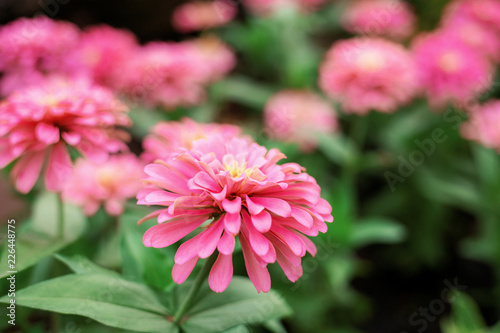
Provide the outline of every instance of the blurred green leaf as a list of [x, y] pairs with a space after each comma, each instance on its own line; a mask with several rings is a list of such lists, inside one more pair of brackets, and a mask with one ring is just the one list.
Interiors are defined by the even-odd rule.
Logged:
[[355, 247], [361, 247], [372, 244], [379, 243], [384, 243], [388, 244], [397, 243], [403, 241], [406, 235], [406, 230], [402, 225], [394, 221], [384, 218], [368, 218], [358, 221], [353, 227], [351, 235], [351, 244]]
[[333, 162], [337, 163], [341, 165], [352, 165], [356, 160], [358, 155], [357, 148], [353, 142], [346, 137], [338, 135], [329, 135], [318, 133], [319, 145], [322, 152]]
[[89, 273], [93, 273], [116, 274], [116, 272], [107, 269], [97, 265], [93, 262], [81, 255], [77, 255], [70, 257], [58, 254], [53, 255], [60, 261], [70, 268], [73, 272], [78, 274]]
[[234, 276], [230, 285], [224, 292], [219, 294], [211, 292], [209, 293], [187, 313], [187, 319], [181, 326], [184, 332], [189, 333], [196, 333], [203, 332], [207, 333], [216, 332], [221, 332], [238, 325], [247, 324], [262, 324], [269, 320], [283, 317], [291, 314], [292, 310], [281, 296], [276, 292], [272, 290], [268, 293], [262, 293], [258, 294], [250, 280], [245, 278]]
[[[67, 314], [72, 314], [86, 316], [109, 326], [142, 332], [178, 332], [177, 328], [166, 319], [170, 313], [156, 298], [152, 291], [143, 285], [137, 284], [109, 274], [99, 273], [84, 273], [63, 276], [32, 285], [16, 292], [16, 305]], [[0, 302], [9, 303], [9, 298], [5, 296], [0, 298]]]
[[255, 109], [262, 110], [269, 97], [274, 93], [274, 89], [270, 88], [263, 84], [254, 82], [247, 78], [238, 76], [229, 76], [215, 83], [210, 88], [210, 92], [214, 99], [221, 100], [228, 100], [238, 102], [244, 105]]
[[[142, 238], [144, 226], [138, 226], [137, 221], [144, 216], [141, 212], [126, 212], [121, 219], [121, 232], [122, 236], [121, 243], [121, 251], [123, 266], [123, 272], [124, 276], [140, 281], [144, 281], [153, 286], [160, 289], [165, 289], [173, 284], [171, 273], [174, 262], [173, 258], [174, 253], [172, 248], [162, 249], [157, 249], [144, 246]], [[165, 251], [171, 253], [170, 257], [164, 255]]]
[[[27, 224], [23, 230], [16, 230], [15, 252], [16, 251], [15, 269], [10, 269], [8, 265], [8, 243], [6, 238], [2, 246], [2, 256], [0, 260], [0, 278], [7, 276], [7, 271], [14, 270], [18, 272], [30, 267], [51, 254], [58, 251], [73, 242], [81, 235], [85, 228], [86, 220], [80, 210], [73, 206], [64, 204], [63, 208], [64, 218], [64, 238], [59, 238], [55, 235], [57, 234], [58, 214], [58, 201], [56, 194], [47, 192], [42, 194], [35, 200], [31, 222], [25, 222]], [[17, 223], [16, 228], [20, 228]]]
[[[486, 326], [480, 312], [478, 307], [472, 298], [465, 293], [461, 292], [459, 296], [454, 296], [452, 303], [451, 317], [441, 321], [441, 326], [443, 333], [486, 333]], [[453, 294], [453, 291], [449, 292]]]
[[249, 329], [245, 326], [243, 325], [239, 325], [237, 326], [236, 326], [227, 330], [223, 331], [223, 333], [250, 333]]

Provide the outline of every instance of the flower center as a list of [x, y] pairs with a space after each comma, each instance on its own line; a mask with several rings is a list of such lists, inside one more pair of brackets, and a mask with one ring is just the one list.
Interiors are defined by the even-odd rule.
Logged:
[[106, 188], [110, 188], [112, 187], [114, 183], [114, 179], [116, 176], [116, 170], [114, 170], [110, 168], [102, 168], [98, 170], [97, 169], [97, 174], [96, 176], [98, 184]]
[[360, 54], [357, 59], [357, 65], [363, 70], [369, 72], [374, 72], [382, 68], [383, 64], [383, 57], [377, 52], [372, 51], [368, 51]]
[[234, 160], [229, 163], [228, 164], [224, 163], [224, 169], [229, 172], [229, 173], [233, 178], [237, 178], [241, 176], [244, 172], [247, 176], [249, 174], [251, 169], [247, 169], [246, 167], [246, 163], [245, 163], [241, 166], [239, 165], [237, 161]]
[[446, 72], [455, 72], [459, 70], [461, 66], [461, 60], [459, 55], [453, 52], [446, 52], [440, 57], [439, 61], [439, 65], [442, 70]]

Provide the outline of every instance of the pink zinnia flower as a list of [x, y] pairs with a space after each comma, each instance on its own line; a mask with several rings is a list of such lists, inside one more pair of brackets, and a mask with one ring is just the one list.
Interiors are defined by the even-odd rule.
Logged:
[[82, 34], [78, 46], [71, 55], [79, 65], [87, 69], [90, 73], [90, 75], [97, 84], [113, 88], [117, 88], [122, 77], [122, 72], [126, 62], [131, 58], [138, 47], [138, 43], [135, 37], [131, 32], [104, 25], [89, 27]]
[[449, 20], [453, 20], [459, 17], [466, 19], [475, 21], [478, 23], [483, 25], [485, 29], [495, 29], [497, 34], [500, 33], [500, 1], [496, 0], [454, 0], [444, 9], [443, 20], [446, 24]]
[[70, 76], [80, 75], [81, 70], [74, 68], [68, 58], [68, 52], [74, 48], [78, 42], [79, 32], [77, 27], [71, 23], [55, 21], [43, 16], [38, 16], [32, 19], [22, 18], [12, 22], [0, 28], [0, 72], [4, 72], [3, 80], [9, 77], [10, 82], [2, 85], [0, 94], [7, 95], [16, 90], [26, 88], [27, 85], [36, 85], [41, 83], [40, 77], [45, 77], [50, 74], [62, 74]]
[[124, 154], [122, 155], [113, 155], [107, 161], [99, 163], [89, 160], [80, 158], [76, 161], [72, 176], [68, 180], [65, 185], [62, 194], [64, 200], [82, 207], [84, 212], [88, 216], [93, 216], [102, 204], [106, 212], [112, 216], [118, 216], [122, 214], [127, 200], [136, 196], [138, 192], [142, 187], [141, 180], [144, 176], [143, 169], [144, 165], [134, 154]]
[[476, 141], [489, 148], [496, 149], [500, 154], [500, 100], [492, 100], [481, 106], [476, 106], [471, 109], [469, 120], [462, 125], [461, 131], [463, 136], [468, 139]]
[[487, 58], [472, 49], [459, 39], [455, 38], [446, 33], [437, 32], [423, 35], [416, 39], [413, 46], [414, 54], [418, 68], [419, 80], [424, 89], [431, 106], [435, 108], [442, 108], [448, 103], [465, 103], [476, 98], [491, 86], [493, 68]]
[[295, 8], [303, 12], [310, 12], [316, 10], [319, 6], [325, 2], [325, 0], [244, 0], [243, 3], [246, 7], [255, 14], [260, 15], [271, 15], [276, 12], [284, 8], [288, 8], [290, 7]]
[[32, 88], [13, 94], [0, 105], [0, 169], [16, 160], [11, 175], [17, 190], [23, 193], [29, 192], [36, 182], [46, 159], [45, 183], [48, 190], [57, 191], [61, 189], [64, 182], [71, 173], [72, 165], [67, 146], [72, 146], [83, 155], [96, 160], [105, 160], [110, 152], [116, 152], [127, 147], [122, 140], [128, 138], [128, 134], [114, 127], [129, 125], [129, 119], [125, 113], [127, 109], [125, 105], [116, 100], [110, 92], [102, 88], [92, 87], [82, 82], [66, 83], [56, 81], [45, 86]]
[[488, 28], [474, 20], [469, 19], [463, 16], [455, 16], [450, 21], [449, 19], [439, 32], [448, 36], [452, 39], [457, 39], [470, 47], [471, 50], [475, 51], [479, 54], [487, 57], [496, 62], [500, 62], [500, 37], [497, 32]]
[[400, 45], [393, 42], [377, 38], [355, 38], [335, 43], [328, 52], [320, 70], [319, 84], [323, 91], [332, 98], [341, 101], [342, 110], [349, 113], [365, 114], [372, 110], [383, 112], [393, 112], [399, 107], [411, 101], [418, 91], [416, 68], [410, 53]]
[[403, 1], [385, 0], [358, 0], [350, 3], [343, 14], [341, 22], [342, 26], [349, 32], [366, 35], [382, 36], [397, 40], [401, 40], [410, 36], [415, 31], [416, 20], [415, 16], [409, 4]]
[[212, 135], [219, 135], [228, 140], [241, 134], [241, 128], [237, 126], [227, 124], [209, 123], [198, 123], [189, 118], [184, 118], [179, 121], [160, 122], [153, 126], [150, 134], [146, 136], [143, 142], [143, 147], [145, 151], [142, 157], [144, 160], [150, 162], [156, 159], [166, 159], [169, 155], [182, 148], [187, 149], [191, 149], [193, 142], [200, 139], [205, 139]]
[[195, 57], [191, 46], [182, 43], [168, 42], [151, 42], [141, 48], [129, 62], [124, 70], [124, 78], [122, 84], [122, 90], [133, 99], [139, 99], [148, 106], [160, 106], [170, 110], [180, 106], [191, 106], [200, 103], [205, 97], [204, 85], [206, 78], [206, 73], [199, 73], [199, 59]]
[[173, 13], [172, 22], [174, 26], [178, 31], [185, 32], [189, 32], [208, 29], [224, 25], [233, 19], [237, 12], [237, 5], [230, 0], [217, 0], [212, 2], [202, 1], [194, 1], [179, 5]]
[[197, 67], [197, 76], [199, 80], [205, 83], [210, 83], [220, 79], [233, 69], [236, 64], [236, 57], [232, 49], [228, 45], [224, 43], [214, 35], [209, 35], [203, 37], [186, 41], [182, 43], [190, 53], [192, 58], [192, 64]]
[[286, 90], [278, 93], [271, 97], [264, 108], [264, 120], [265, 126], [270, 137], [278, 140], [297, 143], [303, 151], [309, 151], [313, 149], [317, 146], [317, 133], [332, 133], [337, 129], [338, 125], [335, 110], [326, 102], [320, 97], [314, 93], [309, 91], [302, 91]]
[[147, 165], [144, 172], [150, 177], [145, 180], [149, 185], [138, 194], [138, 204], [166, 206], [142, 219], [157, 217], [159, 224], [150, 228], [144, 235], [144, 245], [159, 248], [169, 246], [196, 230], [200, 232], [182, 244], [177, 251], [172, 275], [175, 282], [180, 283], [186, 280], [200, 258], [208, 258], [217, 248], [218, 257], [210, 272], [209, 284], [213, 291], [222, 292], [227, 288], [233, 276], [232, 255], [237, 235], [240, 241], [248, 275], [258, 291], [268, 292], [271, 284], [267, 264], [277, 261], [291, 281], [295, 281], [302, 275], [301, 258], [308, 252], [314, 255], [316, 251], [315, 245], [304, 235], [315, 236], [327, 230], [326, 222], [332, 222], [331, 205], [320, 197], [320, 188], [314, 179], [295, 163], [275, 164], [285, 156], [276, 149], [268, 151], [263, 147], [239, 138], [227, 140], [220, 136], [212, 136], [207, 139], [195, 141], [191, 150], [166, 160]]

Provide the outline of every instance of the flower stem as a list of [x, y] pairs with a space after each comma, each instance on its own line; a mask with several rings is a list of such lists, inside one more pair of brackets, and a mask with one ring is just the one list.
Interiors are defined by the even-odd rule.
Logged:
[[182, 320], [184, 315], [190, 308], [194, 299], [195, 299], [198, 294], [199, 290], [204, 282], [208, 276], [211, 268], [217, 257], [217, 253], [213, 253], [209, 258], [207, 258], [198, 274], [189, 291], [186, 297], [175, 314], [174, 319], [174, 323], [179, 324]]
[[64, 238], [64, 206], [62, 198], [60, 194], [59, 193], [57, 202], [58, 200], [57, 215], [58, 213], [57, 220], [57, 236], [60, 240]]

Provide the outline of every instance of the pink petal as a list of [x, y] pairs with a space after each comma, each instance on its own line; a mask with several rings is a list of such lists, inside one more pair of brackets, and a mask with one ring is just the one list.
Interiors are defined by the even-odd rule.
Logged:
[[290, 248], [294, 254], [301, 257], [305, 255], [306, 246], [302, 240], [299, 236], [290, 230], [275, 223], [271, 229], [274, 235], [283, 240]]
[[251, 220], [253, 225], [259, 232], [264, 233], [269, 231], [271, 227], [272, 223], [272, 218], [270, 214], [266, 211], [264, 210], [259, 213], [259, 214], [255, 215], [251, 215]]
[[197, 257], [193, 257], [193, 258], [182, 264], [174, 264], [172, 271], [172, 275], [173, 281], [177, 283], [178, 284], [182, 284], [189, 276], [193, 270], [197, 263], [199, 258]]
[[193, 219], [185, 218], [170, 222], [163, 223], [152, 227], [146, 231], [143, 237], [143, 242], [145, 246], [159, 248], [166, 247], [178, 241], [194, 230], [206, 220], [206, 217]]
[[310, 229], [313, 225], [313, 219], [310, 213], [298, 207], [294, 206], [292, 206], [292, 210], [291, 215], [295, 220], [304, 226]]
[[222, 201], [222, 205], [224, 209], [227, 213], [234, 214], [239, 214], [241, 210], [241, 197], [236, 197], [235, 199], [231, 201], [227, 199], [225, 199]]
[[265, 207], [265, 208], [279, 216], [286, 217], [290, 216], [291, 212], [291, 208], [289, 204], [284, 200], [276, 198], [260, 197], [252, 197], [252, 201], [257, 204]]
[[72, 162], [66, 147], [64, 143], [58, 143], [52, 147], [52, 149], [49, 158], [45, 175], [45, 185], [49, 191], [57, 191], [61, 190], [63, 186], [65, 181], [71, 176], [73, 170], [72, 166]]
[[73, 132], [63, 132], [61, 135], [64, 140], [70, 145], [74, 146], [80, 143], [81, 139], [81, 135], [79, 133]]
[[206, 258], [210, 256], [215, 250], [218, 242], [224, 229], [224, 222], [222, 217], [213, 225], [205, 230], [199, 240], [198, 249], [199, 247], [198, 256], [201, 258]]
[[270, 289], [271, 285], [271, 281], [269, 273], [266, 267], [262, 267], [256, 257], [254, 253], [251, 249], [244, 235], [241, 233], [240, 241], [245, 262], [246, 269], [249, 277], [256, 289], [259, 294], [262, 291], [267, 293]]
[[186, 241], [180, 245], [175, 255], [174, 260], [176, 264], [183, 264], [194, 257], [198, 257], [197, 254], [199, 247], [199, 239], [200, 239], [202, 235], [201, 233]]
[[40, 174], [43, 164], [45, 152], [42, 151], [37, 153], [27, 155], [18, 160], [13, 168], [11, 174], [11, 176], [13, 179], [17, 190], [22, 193], [28, 193], [32, 189], [36, 182]]
[[60, 135], [59, 128], [56, 127], [50, 124], [44, 123], [38, 123], [36, 126], [35, 130], [35, 134], [38, 140], [48, 145], [56, 143], [60, 140]]
[[200, 171], [195, 176], [193, 180], [195, 184], [199, 187], [216, 193], [220, 192], [221, 189], [219, 185], [215, 182], [213, 178], [209, 176], [206, 172]]
[[245, 196], [246, 205], [251, 215], [255, 215], [259, 214], [263, 209], [264, 211], [264, 206], [259, 205], [252, 201], [251, 198], [246, 195]]
[[217, 259], [212, 268], [209, 275], [209, 285], [211, 289], [215, 292], [219, 293], [224, 291], [228, 286], [232, 280], [233, 272], [232, 256], [230, 253], [229, 255], [219, 254]]
[[295, 266], [289, 261], [287, 259], [282, 253], [278, 251], [277, 254], [277, 259], [278, 263], [283, 270], [288, 279], [292, 282], [296, 282], [302, 275], [303, 274], [303, 270], [301, 265], [297, 266]]
[[249, 242], [254, 252], [260, 256], [265, 255], [269, 250], [269, 242], [265, 236], [256, 229], [251, 222], [249, 217], [247, 213], [243, 213], [243, 216], [245, 223], [246, 230], [248, 231], [248, 238]]
[[234, 235], [237, 235], [239, 232], [241, 224], [241, 217], [239, 213], [237, 214], [225, 214], [224, 220], [225, 230]]
[[220, 239], [217, 245], [217, 248], [220, 253], [225, 254], [229, 254], [233, 253], [235, 245], [235, 238], [232, 234], [228, 232], [224, 232], [223, 236]]

